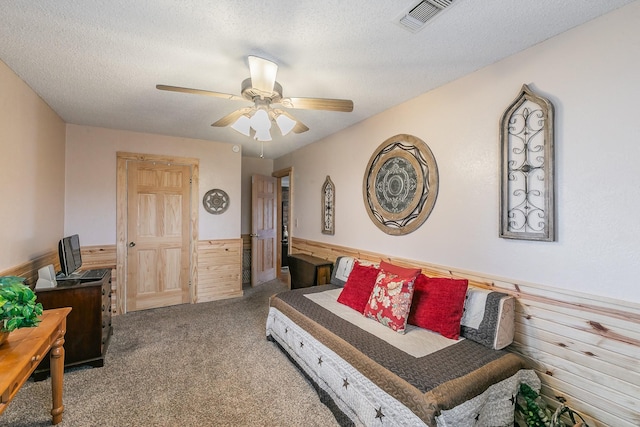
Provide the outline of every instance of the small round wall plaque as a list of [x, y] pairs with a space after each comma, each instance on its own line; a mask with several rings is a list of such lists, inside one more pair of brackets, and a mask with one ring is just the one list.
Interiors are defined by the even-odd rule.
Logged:
[[224, 191], [220, 189], [213, 189], [208, 191], [205, 194], [203, 198], [203, 205], [206, 211], [212, 214], [221, 214], [225, 212], [228, 208], [230, 202], [228, 194]]
[[404, 235], [416, 230], [426, 219], [434, 207], [438, 191], [438, 170], [434, 156], [425, 142], [412, 135], [400, 134], [388, 139], [379, 146], [372, 156], [365, 172], [363, 187], [363, 196], [368, 215], [375, 225], [387, 234], [396, 235]]

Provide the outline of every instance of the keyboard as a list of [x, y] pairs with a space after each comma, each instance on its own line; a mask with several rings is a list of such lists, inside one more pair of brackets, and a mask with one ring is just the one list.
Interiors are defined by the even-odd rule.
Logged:
[[82, 281], [85, 282], [91, 281], [100, 280], [105, 277], [109, 270], [107, 269], [94, 269], [92, 270], [87, 270], [80, 273], [78, 278]]
[[82, 282], [87, 282], [101, 280], [109, 271], [109, 269], [93, 269], [73, 273], [67, 276], [60, 272], [56, 277], [57, 280], [65, 281], [66, 280], [79, 280]]

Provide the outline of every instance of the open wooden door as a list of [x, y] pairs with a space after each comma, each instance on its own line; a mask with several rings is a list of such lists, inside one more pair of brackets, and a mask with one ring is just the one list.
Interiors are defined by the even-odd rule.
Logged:
[[128, 166], [127, 185], [127, 234], [128, 238], [127, 257], [127, 295], [126, 310], [130, 311], [160, 307], [190, 302], [190, 219], [191, 167], [187, 165], [180, 165], [141, 161], [131, 161]]
[[252, 265], [251, 284], [253, 286], [272, 280], [276, 278], [277, 237], [276, 232], [277, 228], [276, 207], [277, 203], [276, 190], [276, 178], [259, 175], [252, 175], [252, 206], [251, 261]]

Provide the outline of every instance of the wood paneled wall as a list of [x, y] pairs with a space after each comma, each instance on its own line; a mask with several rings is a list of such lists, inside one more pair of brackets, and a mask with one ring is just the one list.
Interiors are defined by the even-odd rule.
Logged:
[[242, 234], [241, 236], [243, 248], [243, 250], [251, 249], [251, 238], [250, 234]]
[[115, 315], [122, 312], [117, 311], [119, 302], [117, 298], [117, 291], [116, 258], [116, 245], [106, 245], [104, 246], [89, 246], [81, 247], [82, 265], [82, 270], [95, 269], [99, 269], [106, 268], [111, 269], [111, 298], [112, 314]]
[[565, 398], [569, 406], [587, 416], [591, 426], [640, 427], [640, 305], [632, 303], [532, 284], [479, 275], [471, 272], [452, 269], [416, 261], [345, 247], [300, 239], [292, 237], [292, 253], [305, 253], [333, 261], [341, 254], [376, 262], [382, 259], [400, 265], [421, 267], [425, 274], [432, 276], [467, 278], [471, 284], [512, 294], [517, 298], [515, 341], [507, 350], [520, 354], [537, 373], [542, 382], [542, 395], [553, 408], [558, 405], [557, 397]]
[[232, 239], [199, 241], [198, 251], [198, 272], [197, 297], [196, 302], [203, 302], [243, 296], [242, 283], [242, 255], [243, 239]]
[[60, 264], [57, 250], [51, 251], [19, 265], [0, 272], [0, 276], [9, 276], [11, 275], [26, 278], [25, 283], [33, 288], [37, 282], [38, 276], [38, 269], [49, 264], [53, 264], [56, 271], [60, 271]]
[[[90, 269], [107, 268], [112, 268], [112, 313], [116, 313], [115, 291], [117, 287], [115, 272], [115, 245], [110, 246], [101, 246], [81, 247], [81, 254], [83, 262], [82, 270]], [[58, 251], [54, 249], [38, 257], [10, 269], [0, 272], [0, 276], [13, 275], [26, 278], [26, 283], [33, 288], [37, 282], [38, 276], [38, 269], [52, 263], [56, 272], [61, 270]]]
[[[242, 296], [242, 239], [228, 239], [226, 240], [217, 240], [199, 241], [198, 282], [196, 286], [196, 302], [202, 302]], [[83, 246], [81, 250], [83, 265], [82, 269], [112, 268], [112, 313], [122, 313], [123, 307], [118, 308], [116, 270], [116, 245], [103, 245], [101, 246]], [[35, 286], [38, 276], [38, 269], [52, 263], [57, 272], [61, 269], [57, 249], [55, 249], [24, 263], [1, 272], [0, 276], [13, 275], [26, 278], [29, 285]]]
[[[198, 241], [197, 281], [195, 292], [195, 302], [203, 302], [242, 296], [242, 239], [225, 239], [221, 240], [214, 240]], [[115, 268], [116, 256], [116, 246], [82, 247], [83, 267], [88, 268]], [[113, 281], [112, 285], [114, 297], [113, 301], [117, 306], [115, 287], [115, 270], [112, 275]], [[124, 311], [113, 311], [120, 313]]]

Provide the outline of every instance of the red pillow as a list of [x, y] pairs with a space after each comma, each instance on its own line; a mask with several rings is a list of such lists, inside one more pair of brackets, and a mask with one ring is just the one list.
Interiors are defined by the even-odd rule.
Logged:
[[374, 266], [365, 266], [356, 261], [338, 298], [337, 301], [354, 309], [361, 313], [363, 313], [375, 284], [378, 274], [380, 270]]
[[410, 310], [413, 293], [413, 287], [415, 276], [409, 277], [402, 277], [382, 270], [378, 275], [375, 285], [364, 311], [365, 316], [375, 320], [397, 332], [404, 333], [406, 327], [407, 319]]
[[392, 264], [385, 261], [381, 260], [380, 265], [380, 269], [387, 272], [403, 277], [417, 277], [421, 272], [421, 268], [411, 268], [403, 267]]
[[407, 323], [438, 332], [447, 338], [458, 339], [460, 331], [460, 323], [463, 311], [468, 283], [467, 279], [431, 278], [421, 273], [415, 281], [413, 300]]

